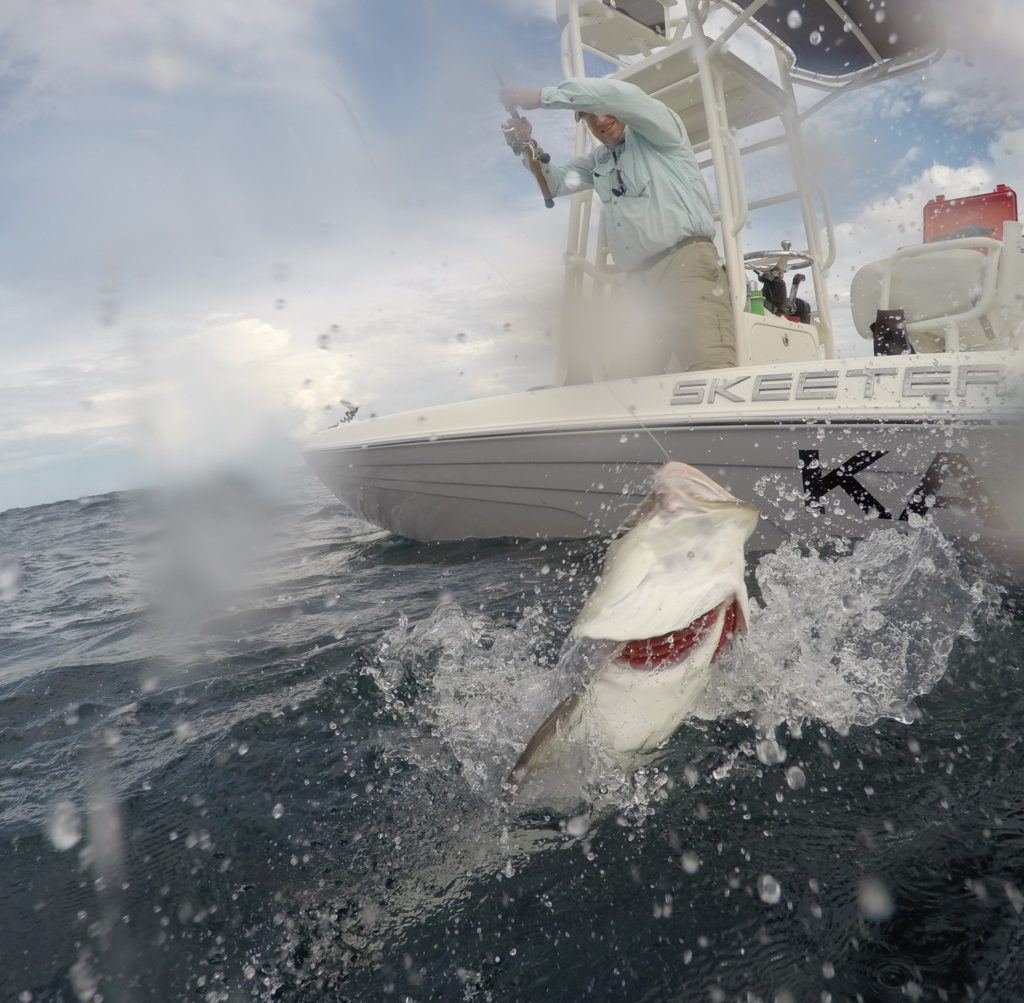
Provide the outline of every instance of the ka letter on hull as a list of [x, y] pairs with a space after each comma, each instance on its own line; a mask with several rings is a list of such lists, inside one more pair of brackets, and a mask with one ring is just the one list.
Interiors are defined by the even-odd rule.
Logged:
[[628, 770], [639, 755], [662, 744], [692, 712], [710, 680], [711, 668], [732, 634], [747, 629], [748, 601], [744, 578], [744, 546], [758, 522], [758, 509], [739, 500], [700, 471], [683, 463], [669, 462], [657, 472], [653, 490], [630, 522], [628, 531], [610, 545], [599, 582], [582, 609], [571, 634], [587, 665], [581, 685], [546, 718], [513, 768], [509, 781], [514, 791], [547, 786], [557, 776], [556, 788], [572, 781], [587, 783], [594, 758]]

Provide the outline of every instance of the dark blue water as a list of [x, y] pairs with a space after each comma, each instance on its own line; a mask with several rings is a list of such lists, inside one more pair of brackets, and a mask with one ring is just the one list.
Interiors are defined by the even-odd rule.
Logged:
[[352, 518], [317, 486], [300, 476], [272, 490], [232, 481], [187, 492], [109, 496], [0, 513], [0, 1000], [1011, 1000], [1024, 999], [1024, 629], [1010, 597], [993, 592], [991, 569], [953, 553], [926, 529], [857, 550], [796, 548], [752, 562], [751, 584], [762, 605], [747, 641], [725, 661], [705, 715], [676, 734], [662, 756], [609, 793], [611, 809], [568, 817], [502, 807], [499, 783], [572, 668], [556, 667], [558, 650], [600, 564], [600, 545], [497, 542], [425, 546], [390, 537]]

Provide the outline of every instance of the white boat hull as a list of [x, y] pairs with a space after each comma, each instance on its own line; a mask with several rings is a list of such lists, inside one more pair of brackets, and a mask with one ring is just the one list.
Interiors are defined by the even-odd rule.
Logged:
[[931, 515], [951, 537], [996, 539], [1015, 529], [1017, 464], [1010, 459], [1017, 446], [1006, 393], [1009, 358], [993, 354], [949, 357], [927, 356], [762, 367], [543, 390], [338, 426], [312, 439], [304, 456], [323, 482], [360, 516], [399, 535], [423, 541], [502, 537], [577, 538], [612, 533], [645, 493], [651, 470], [670, 458], [702, 468], [737, 496], [757, 503], [763, 515], [755, 545], [772, 548], [788, 535], [861, 537], [875, 526], [912, 523], [917, 515]]

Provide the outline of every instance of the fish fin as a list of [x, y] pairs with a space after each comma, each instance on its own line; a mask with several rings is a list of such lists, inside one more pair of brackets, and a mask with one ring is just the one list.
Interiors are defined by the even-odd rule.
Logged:
[[559, 724], [568, 720], [579, 703], [581, 695], [577, 692], [572, 694], [558, 705], [539, 727], [514, 765], [509, 775], [508, 783], [517, 787], [521, 786], [530, 773], [539, 754], [549, 741], [557, 737]]

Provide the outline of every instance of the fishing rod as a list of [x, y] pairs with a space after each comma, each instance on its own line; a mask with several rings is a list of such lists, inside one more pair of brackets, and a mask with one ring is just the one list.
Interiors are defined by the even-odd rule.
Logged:
[[[527, 119], [521, 115], [514, 104], [504, 104], [510, 116], [509, 121], [500, 126], [506, 142], [517, 157], [526, 154], [529, 167], [539, 186], [546, 208], [554, 208], [554, 202], [548, 183], [541, 166], [550, 162], [550, 157], [529, 134], [531, 126]], [[495, 69], [501, 91], [506, 89], [500, 73]], [[529, 138], [521, 139], [524, 132]]]

